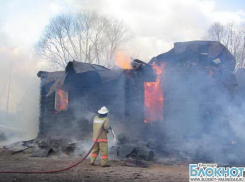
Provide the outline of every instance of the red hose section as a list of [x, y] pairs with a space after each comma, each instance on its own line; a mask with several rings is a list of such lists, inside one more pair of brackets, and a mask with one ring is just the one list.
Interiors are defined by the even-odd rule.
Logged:
[[43, 174], [52, 173], [56, 173], [68, 170], [75, 167], [84, 161], [88, 156], [89, 155], [96, 144], [103, 130], [102, 128], [100, 132], [98, 135], [98, 136], [94, 142], [92, 146], [85, 156], [76, 163], [72, 164], [72, 165], [67, 167], [63, 169], [54, 170], [46, 171], [0, 171], [0, 174], [4, 174], [8, 173], [13, 174], [13, 173], [24, 174]]

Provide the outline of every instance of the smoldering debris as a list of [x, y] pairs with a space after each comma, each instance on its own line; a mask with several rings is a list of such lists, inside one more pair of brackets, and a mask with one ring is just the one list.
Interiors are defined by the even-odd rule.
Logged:
[[[123, 134], [118, 135], [118, 143], [110, 148], [110, 156], [114, 159], [126, 161], [131, 160], [128, 164], [131, 166], [137, 166], [138, 162], [149, 161], [153, 161], [159, 163], [171, 165], [181, 163], [197, 163], [201, 161], [205, 163], [212, 163], [214, 162], [220, 165], [239, 165], [244, 166], [245, 157], [244, 155], [245, 151], [243, 147], [245, 143], [237, 138], [233, 140], [229, 139], [220, 140], [220, 138], [212, 136], [207, 135], [202, 138], [195, 137], [187, 138], [183, 135], [167, 136], [160, 136], [154, 141], [150, 140], [144, 141], [137, 139], [130, 139]], [[213, 143], [210, 142], [212, 139]], [[138, 167], [143, 167], [139, 165]]]
[[[110, 158], [114, 160], [119, 160], [124, 161], [124, 166], [137, 167], [147, 167], [149, 166], [148, 162], [151, 161], [168, 165], [171, 165], [181, 163], [196, 163], [201, 161], [206, 163], [215, 162], [221, 165], [239, 165], [243, 166], [245, 159], [244, 155], [245, 151], [242, 146], [244, 146], [244, 142], [238, 139], [224, 141], [218, 145], [212, 145], [208, 142], [203, 142], [203, 138], [186, 138], [183, 136], [178, 135], [174, 136], [159, 136], [155, 141], [149, 140], [136, 139], [122, 133], [117, 136], [118, 141], [116, 145], [110, 147]], [[59, 139], [44, 138], [42, 139], [38, 139], [14, 143], [14, 144], [2, 147], [5, 150], [11, 151], [13, 155], [27, 150], [31, 157], [69, 156], [82, 156], [88, 149], [88, 145], [79, 141], [70, 141]], [[213, 139], [209, 136], [205, 136], [207, 140], [212, 139], [214, 143], [220, 142], [220, 139]]]
[[145, 162], [143, 161], [153, 161], [154, 159], [154, 151], [149, 148], [146, 142], [141, 141], [136, 139], [129, 138], [123, 133], [122, 133], [117, 136], [118, 141], [116, 145], [111, 147], [110, 150], [110, 156], [115, 160], [123, 160], [124, 162], [123, 166], [136, 167], [141, 167], [145, 168], [150, 166]]
[[[72, 142], [65, 141], [61, 139], [52, 139], [48, 138], [46, 139], [42, 138], [44, 139], [36, 139], [14, 143], [10, 145], [3, 146], [3, 149], [6, 150], [11, 151], [11, 155], [12, 153], [13, 155], [17, 153], [23, 152], [28, 149], [30, 154], [30, 157], [47, 157], [51, 155], [61, 156], [62, 155], [73, 156], [79, 153], [76, 151], [79, 144]], [[81, 151], [80, 156], [82, 153]]]
[[[118, 156], [129, 158], [141, 159], [147, 161], [153, 161], [155, 156], [153, 148], [150, 147], [149, 142], [144, 142], [143, 140], [128, 138], [123, 134], [121, 134], [117, 137], [119, 141], [118, 146], [119, 148], [118, 152]], [[131, 148], [131, 151], [125, 152], [126, 147], [127, 148]], [[126, 139], [123, 139], [124, 138]]]
[[23, 141], [14, 143], [9, 145], [3, 146], [3, 149], [10, 151], [11, 151], [12, 154], [14, 154], [22, 152], [26, 150], [31, 147], [33, 147], [33, 144], [34, 140], [31, 140], [27, 141]]
[[145, 168], [149, 167], [149, 164], [146, 163], [141, 161], [142, 160], [134, 159], [128, 159], [124, 161], [123, 166], [136, 167], [140, 167]]

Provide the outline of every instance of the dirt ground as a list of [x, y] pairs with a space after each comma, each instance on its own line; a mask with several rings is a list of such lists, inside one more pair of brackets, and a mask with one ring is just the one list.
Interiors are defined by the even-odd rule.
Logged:
[[[122, 181], [124, 182], [128, 181], [149, 182], [161, 181], [172, 182], [188, 182], [188, 164], [173, 164], [169, 165], [165, 164], [158, 164], [150, 163], [150, 168], [144, 168], [128, 167], [121, 165], [124, 163], [121, 161], [110, 161], [111, 167], [107, 168], [101, 168], [98, 160], [96, 166], [91, 166], [88, 159], [75, 168], [60, 173], [52, 174], [0, 174], [0, 181], [3, 182], [59, 182], [67, 181], [74, 182], [93, 182], [91, 181], [102, 182], [106, 181], [109, 182], [118, 182]], [[61, 157], [37, 158], [29, 157], [28, 151], [13, 155], [8, 151], [0, 151], [0, 171], [9, 170], [34, 171], [38, 171], [58, 169], [66, 167], [74, 163], [81, 158], [75, 157]]]

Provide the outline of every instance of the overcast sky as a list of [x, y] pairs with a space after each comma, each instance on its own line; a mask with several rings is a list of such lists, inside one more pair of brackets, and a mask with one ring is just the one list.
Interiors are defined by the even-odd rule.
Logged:
[[[39, 38], [43, 29], [48, 23], [51, 18], [60, 13], [70, 13], [80, 11], [83, 9], [90, 9], [102, 14], [115, 17], [124, 20], [132, 29], [135, 33], [136, 37], [136, 45], [140, 54], [144, 57], [151, 57], [164, 51], [171, 47], [173, 42], [197, 39], [202, 38], [203, 34], [212, 23], [216, 21], [226, 22], [233, 21], [239, 22], [245, 18], [245, 4], [240, 0], [210, 0], [206, 1], [196, 0], [0, 0], [0, 32], [5, 37], [0, 44], [2, 46], [22, 46], [25, 48], [31, 48]], [[145, 49], [151, 51], [145, 56]]]
[[[12, 109], [20, 101], [26, 91], [30, 79], [34, 78], [38, 69], [37, 64], [41, 64], [33, 54], [33, 46], [39, 38], [44, 28], [49, 22], [50, 19], [60, 13], [71, 13], [81, 11], [85, 9], [93, 10], [101, 14], [124, 20], [131, 28], [135, 34], [135, 38], [130, 45], [130, 54], [146, 61], [153, 57], [170, 49], [175, 41], [183, 41], [201, 39], [204, 35], [210, 25], [214, 22], [219, 21], [224, 23], [232, 21], [237, 22], [241, 22], [245, 20], [245, 5], [244, 0], [155, 0], [0, 0], [0, 93], [2, 89], [7, 76], [10, 65], [10, 60], [13, 60], [13, 77], [12, 88], [16, 89], [12, 91]], [[0, 108], [5, 109], [5, 99], [0, 98]], [[25, 87], [20, 86], [25, 82]]]

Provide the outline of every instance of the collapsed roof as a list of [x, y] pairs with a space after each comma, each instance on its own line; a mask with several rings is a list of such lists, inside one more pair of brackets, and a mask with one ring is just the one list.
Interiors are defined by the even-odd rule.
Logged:
[[173, 48], [167, 52], [159, 55], [153, 58], [150, 62], [151, 64], [153, 61], [162, 62], [167, 62], [170, 64], [174, 65], [185, 62], [193, 63], [194, 62], [200, 65], [207, 66], [217, 66], [222, 65], [222, 69], [228, 70], [230, 71], [234, 71], [235, 67], [235, 58], [229, 51], [225, 46], [218, 42], [212, 41], [191, 41], [187, 42], [178, 42], [174, 43], [174, 48]]
[[173, 67], [199, 67], [201, 66], [213, 70], [219, 70], [222, 78], [222, 82], [226, 85], [237, 86], [237, 82], [234, 73], [236, 63], [235, 58], [225, 46], [218, 42], [212, 41], [190, 41], [188, 42], [178, 42], [174, 43], [174, 48], [165, 53], [164, 53], [152, 58], [149, 63], [151, 64], [155, 61], [158, 65], [163, 62], [167, 63], [168, 66]]
[[49, 96], [50, 95], [54, 92], [57, 87], [62, 87], [69, 74], [80, 74], [90, 72], [92, 72], [97, 73], [101, 81], [101, 83], [105, 83], [116, 79], [119, 78], [122, 73], [125, 72], [129, 73], [130, 72], [137, 71], [142, 72], [142, 79], [146, 81], [154, 81], [155, 77], [154, 73], [152, 71], [152, 66], [142, 61], [136, 59], [132, 61], [132, 69], [123, 69], [119, 67], [115, 66], [111, 69], [109, 69], [103, 66], [92, 64], [74, 61], [68, 63], [64, 71], [49, 72], [41, 71], [38, 72], [37, 76], [41, 78], [41, 79], [45, 79], [45, 84], [49, 83], [54, 81], [54, 83], [49, 91], [47, 95]]
[[123, 71], [122, 69], [118, 67], [114, 67], [111, 69], [109, 69], [103, 66], [92, 64], [85, 63], [74, 61], [73, 62], [69, 62], [66, 67], [66, 73], [74, 71], [76, 73], [80, 73], [91, 72], [91, 71], [95, 72], [100, 76], [101, 80], [102, 84], [103, 83], [113, 80], [117, 78], [121, 75]]

